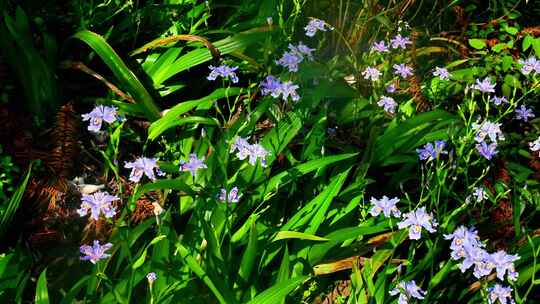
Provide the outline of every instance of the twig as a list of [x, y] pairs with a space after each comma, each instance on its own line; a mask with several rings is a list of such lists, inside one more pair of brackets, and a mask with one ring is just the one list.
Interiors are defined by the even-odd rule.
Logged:
[[117, 87], [102, 76], [88, 67], [82, 62], [65, 61], [61, 63], [60, 67], [66, 69], [76, 69], [88, 74], [99, 80], [105, 84], [108, 88], [123, 99], [131, 103], [136, 104], [135, 100], [130, 96], [123, 92]]

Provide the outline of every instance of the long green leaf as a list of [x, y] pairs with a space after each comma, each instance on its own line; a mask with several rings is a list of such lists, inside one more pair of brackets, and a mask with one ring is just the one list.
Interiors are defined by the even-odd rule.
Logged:
[[273, 239], [274, 242], [279, 240], [288, 239], [298, 239], [316, 241], [326, 241], [330, 240], [328, 239], [311, 234], [301, 232], [291, 231], [279, 231]]
[[31, 164], [25, 177], [21, 184], [17, 188], [13, 195], [7, 204], [6, 208], [3, 212], [0, 219], [0, 238], [4, 234], [11, 221], [19, 206], [21, 201], [29, 179], [31, 174], [32, 168], [32, 164]]
[[197, 261], [190, 253], [188, 249], [178, 242], [176, 245], [178, 251], [180, 255], [184, 260], [187, 266], [204, 282], [217, 298], [219, 302], [225, 304], [230, 303], [234, 303], [233, 297], [229, 295], [228, 291], [224, 290], [219, 290], [217, 287], [200, 265], [199, 265]]
[[[164, 127], [167, 129], [174, 127], [181, 126], [187, 124], [199, 124], [211, 126], [218, 126], [220, 125], [218, 120], [214, 118], [201, 117], [197, 116], [191, 116], [183, 118], [177, 119], [171, 122]], [[148, 138], [150, 139], [148, 140], [153, 140], [157, 138], [161, 133], [161, 130], [157, 131], [159, 132], [154, 132], [149, 134]], [[154, 131], [156, 130], [151, 130]]]
[[69, 291], [69, 292], [64, 295], [60, 304], [69, 304], [73, 303], [76, 296], [83, 287], [84, 287], [88, 280], [92, 278], [91, 276], [85, 276], [76, 283]]
[[[358, 153], [348, 153], [350, 154], [345, 154], [329, 156], [307, 162], [282, 172], [274, 176], [258, 187], [252, 197], [253, 202], [259, 202], [269, 199], [268, 195], [273, 191], [278, 191], [279, 188], [287, 184], [294, 179], [306, 174], [322, 168], [324, 168], [331, 164], [344, 160], [352, 158], [358, 155]], [[238, 212], [240, 219], [248, 210], [249, 204], [239, 205], [240, 208]]]
[[[291, 223], [292, 227], [298, 228], [301, 226], [307, 225], [307, 226], [304, 232], [310, 234], [315, 234], [323, 222], [326, 218], [326, 214], [334, 198], [338, 195], [345, 180], [350, 170], [350, 169], [333, 178], [333, 180], [315, 199], [295, 214], [291, 220], [285, 226], [290, 226], [289, 223]], [[309, 251], [309, 247], [304, 247], [297, 255], [299, 258], [307, 258]]]
[[205, 236], [205, 240], [207, 241], [207, 250], [209, 257], [211, 254], [212, 258], [214, 258], [219, 262], [223, 262], [223, 256], [221, 252], [221, 245], [218, 239], [218, 236], [216, 232], [216, 229], [214, 229], [209, 221], [204, 221], [202, 224]]
[[341, 244], [345, 241], [359, 237], [365, 235], [377, 233], [384, 231], [389, 228], [386, 223], [375, 226], [373, 226], [373, 221], [369, 221], [371, 222], [366, 222], [364, 226], [358, 227], [349, 227], [335, 230], [324, 237], [330, 240], [330, 241], [323, 243], [319, 243], [315, 244], [310, 248], [308, 256], [309, 256], [309, 261], [313, 264], [320, 262], [329, 251], [333, 248]]
[[279, 283], [283, 282], [289, 279], [290, 273], [290, 257], [288, 247], [286, 243], [283, 256], [278, 273], [276, 282]]
[[[195, 66], [209, 61], [213, 59], [211, 52], [206, 48], [198, 48], [180, 57], [171, 64], [162, 66], [163, 68], [155, 72], [154, 84], [159, 86], [167, 80], [179, 73]], [[267, 34], [264, 30], [268, 30], [268, 26], [260, 29], [242, 33], [218, 41], [212, 44], [219, 50], [220, 55], [225, 55], [245, 48], [252, 44], [263, 40], [263, 39]]]
[[93, 32], [87, 30], [83, 30], [76, 33], [73, 37], [84, 42], [94, 50], [111, 70], [115, 76], [122, 85], [132, 96], [136, 102], [141, 104], [145, 111], [145, 114], [149, 120], [154, 121], [161, 117], [160, 112], [152, 97], [136, 76], [127, 66], [120, 57], [106, 41], [103, 37]]
[[333, 182], [325, 188], [323, 192], [314, 199], [314, 204], [317, 211], [313, 216], [309, 222], [307, 227], [304, 233], [315, 234], [318, 229], [325, 219], [328, 210], [332, 201], [339, 193], [347, 177], [350, 169], [345, 172], [341, 173], [339, 176], [335, 177]]
[[153, 245], [166, 238], [166, 236], [164, 235], [160, 235], [156, 237], [147, 245], [145, 247], [138, 259], [133, 263], [131, 268], [134, 270], [142, 266], [146, 259], [147, 254], [149, 247]]
[[166, 111], [163, 117], [152, 123], [149, 129], [149, 134], [148, 136], [149, 140], [153, 140], [168, 129], [177, 126], [187, 123], [195, 123], [214, 124], [216, 123], [214, 119], [198, 117], [192, 117], [180, 118], [179, 116], [195, 108], [206, 104], [210, 104], [222, 98], [235, 96], [241, 93], [241, 88], [221, 88], [216, 90], [212, 93], [200, 99], [182, 102]]
[[309, 226], [304, 232], [308, 234], [315, 234], [318, 228], [324, 219], [324, 216], [332, 200], [339, 192], [349, 171], [348, 171], [334, 178], [330, 184], [318, 195], [290, 218], [287, 223], [283, 225], [281, 229], [282, 231], [300, 228], [302, 226], [309, 224]]
[[287, 113], [287, 118], [281, 119], [278, 123], [277, 121], [276, 127], [269, 131], [267, 135], [262, 139], [262, 145], [270, 149], [271, 154], [266, 157], [267, 165], [271, 165], [275, 160], [279, 154], [280, 154], [303, 127], [302, 119], [298, 113], [294, 112]]
[[37, 282], [36, 289], [35, 300], [35, 304], [49, 304], [49, 298], [47, 286], [46, 269], [44, 269], [42, 273], [40, 275]]
[[[284, 249], [284, 253], [278, 272], [277, 276], [276, 283], [280, 283], [284, 282], [290, 278], [290, 259], [289, 252], [287, 244], [285, 244]], [[285, 299], [283, 299], [277, 303], [281, 304], [285, 304]]]
[[256, 224], [253, 220], [251, 226], [248, 244], [245, 251], [241, 262], [239, 271], [239, 275], [244, 282], [248, 282], [252, 272], [253, 267], [255, 263], [255, 258], [256, 260], [258, 246], [257, 245], [257, 239], [258, 235], [257, 234]]
[[[57, 92], [57, 82], [51, 66], [47, 64], [39, 50], [35, 46], [35, 39], [33, 34], [30, 30], [30, 26], [28, 18], [21, 8], [17, 6], [15, 20], [6, 13], [3, 20], [0, 20], [0, 51], [4, 54], [5, 62], [10, 65], [23, 88], [21, 91], [25, 96], [29, 108], [34, 116], [41, 117], [45, 114], [45, 110], [49, 110], [56, 111], [59, 106]], [[4, 21], [5, 25], [1, 23]]]
[[[418, 132], [424, 132], [435, 127], [442, 128], [446, 128], [448, 124], [453, 123], [457, 117], [443, 110], [437, 110], [420, 114], [394, 127], [389, 129], [376, 140], [374, 151], [374, 162], [377, 163], [382, 162], [392, 155], [394, 151], [399, 151], [405, 152], [410, 147], [416, 146], [416, 144], [424, 135], [418, 137]], [[416, 137], [416, 141], [412, 139]], [[407, 145], [407, 148], [402, 147]]]
[[277, 284], [267, 289], [248, 302], [248, 304], [273, 304], [278, 303], [284, 299], [291, 292], [306, 280], [309, 276], [300, 276]]
[[[168, 49], [156, 59], [153, 59], [154, 53], [146, 58], [145, 62], [143, 62], [142, 66], [146, 73], [153, 79], [159, 76], [159, 72], [164, 70], [164, 67], [166, 67], [173, 63], [180, 54], [182, 50], [182, 48], [173, 47]], [[155, 54], [156, 57], [160, 54]]]

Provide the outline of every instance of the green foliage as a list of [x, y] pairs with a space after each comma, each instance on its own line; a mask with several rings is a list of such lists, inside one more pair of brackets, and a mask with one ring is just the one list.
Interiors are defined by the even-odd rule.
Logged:
[[45, 32], [41, 33], [41, 41], [43, 45], [38, 46], [34, 39], [29, 18], [22, 8], [17, 7], [14, 16], [10, 15], [7, 10], [3, 11], [3, 15], [0, 21], [0, 46], [2, 53], [10, 67], [14, 77], [16, 77], [22, 88], [28, 110], [32, 112], [39, 123], [49, 114], [58, 109], [60, 103], [58, 99], [58, 90], [55, 78], [57, 48], [55, 40], [49, 33]]
[[19, 172], [19, 168], [13, 162], [12, 157], [4, 153], [1, 145], [0, 147], [0, 165], [3, 169], [0, 173], [0, 201], [4, 201], [7, 200], [9, 194], [13, 192], [15, 188], [13, 184], [17, 173]]
[[[11, 198], [0, 206], [0, 236], [13, 229], [16, 212], [46, 226], [56, 218], [59, 232], [74, 230], [53, 247], [25, 246], [22, 232], [7, 242], [0, 257], [0, 301], [48, 303], [309, 303], [329, 301], [336, 303], [395, 303], [397, 296], [390, 293], [400, 282], [414, 280], [425, 293], [424, 303], [484, 303], [493, 284], [510, 285], [517, 304], [537, 301], [540, 247], [537, 222], [540, 200], [538, 153], [529, 151], [538, 135], [537, 117], [527, 122], [514, 118], [519, 105], [538, 110], [539, 72], [524, 73], [518, 60], [540, 55], [540, 38], [525, 27], [518, 2], [490, 1], [486, 3], [391, 1], [329, 1], [269, 0], [199, 1], [195, 0], [113, 1], [72, 1], [65, 7], [51, 6], [70, 14], [68, 32], [53, 38], [44, 31], [34, 31], [32, 24], [51, 24], [50, 5], [37, 12], [28, 4], [3, 17], [0, 23], [0, 44], [25, 97], [29, 112], [40, 121], [65, 101], [74, 99], [77, 114], [94, 104], [117, 106], [119, 122], [101, 121], [101, 132], [87, 132], [85, 120], [75, 143], [83, 152], [74, 161], [77, 172], [66, 178], [46, 173], [45, 168], [29, 168], [26, 174], [17, 178], [13, 169], [0, 173], [0, 191], [19, 180], [19, 185], [5, 195]], [[500, 250], [520, 256], [513, 264], [520, 277], [514, 281], [489, 275], [478, 279], [471, 270], [459, 271], [460, 259], [451, 259], [450, 241], [446, 236], [462, 225], [477, 228], [486, 253]], [[113, 216], [79, 217], [82, 191], [99, 185], [120, 198], [112, 203]], [[64, 182], [67, 190], [46, 208], [30, 202], [35, 196], [23, 195], [31, 177]], [[500, 139], [493, 160], [480, 155], [478, 124], [487, 121], [500, 124], [506, 139]], [[158, 158], [155, 180], [146, 173], [135, 183], [124, 163], [142, 156]], [[260, 84], [269, 74], [298, 87], [299, 101], [294, 101], [282, 91], [266, 94]], [[313, 59], [305, 53], [295, 73], [277, 63], [285, 51], [298, 55], [293, 46], [302, 41], [313, 49]], [[113, 245], [102, 259], [81, 262], [78, 247], [96, 240]], [[397, 33], [412, 38], [406, 48], [379, 52], [370, 49], [374, 42], [391, 40]], [[405, 214], [425, 208], [428, 214], [422, 220], [433, 223], [434, 232], [418, 226], [402, 227]], [[400, 215], [377, 214], [376, 200], [384, 196], [399, 198]], [[95, 78], [90, 81], [75, 71], [56, 70], [56, 55], [72, 64], [75, 57], [89, 67], [81, 69]], [[208, 81], [209, 66], [237, 66], [238, 84], [225, 76]], [[307, 38], [304, 28], [312, 16], [325, 16], [326, 28]], [[35, 151], [48, 146], [45, 130], [36, 131], [36, 145], [30, 149], [50, 166], [56, 162]], [[472, 85], [488, 76], [496, 85], [494, 94], [481, 93]], [[383, 72], [376, 82], [363, 78], [367, 66]], [[394, 71], [400, 62], [411, 67], [412, 75], [400, 78]], [[391, 96], [396, 103], [394, 111], [381, 108], [382, 96]], [[0, 163], [10, 168], [19, 155], [1, 154]], [[451, 74], [448, 80], [432, 74], [434, 67], [446, 67]], [[191, 172], [187, 163], [196, 156], [205, 164]], [[492, 19], [482, 21], [477, 13], [488, 5]], [[63, 53], [57, 54], [53, 41], [64, 41]], [[506, 96], [507, 102], [496, 106], [492, 96]], [[74, 184], [74, 176], [84, 176], [88, 184]], [[257, 148], [263, 149], [268, 155], [254, 155]], [[110, 92], [99, 86], [95, 79], [105, 83]], [[439, 150], [422, 154], [430, 145]], [[420, 239], [410, 237], [419, 228]], [[13, 5], [0, 1], [1, 8]]]
[[21, 202], [28, 183], [29, 179], [31, 175], [32, 165], [30, 165], [27, 173], [22, 181], [13, 194], [10, 199], [4, 202], [0, 206], [0, 237], [3, 237], [11, 223], [13, 219], [15, 214], [19, 208]]
[[49, 299], [47, 285], [46, 268], [40, 275], [37, 282], [35, 297], [35, 303], [38, 304], [47, 304], [49, 303]]
[[160, 116], [158, 107], [155, 104], [152, 97], [137, 78], [134, 73], [130, 70], [103, 37], [90, 31], [85, 30], [77, 33], [72, 37], [79, 39], [89, 45], [104, 61], [118, 80], [126, 89], [130, 93], [150, 121], [156, 120]]

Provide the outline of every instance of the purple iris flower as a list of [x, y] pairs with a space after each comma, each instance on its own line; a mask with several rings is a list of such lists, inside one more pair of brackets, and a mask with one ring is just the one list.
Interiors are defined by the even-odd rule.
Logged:
[[84, 255], [79, 259], [83, 260], [87, 260], [91, 262], [92, 264], [96, 264], [99, 260], [109, 258], [111, 254], [107, 254], [104, 252], [108, 250], [112, 247], [112, 243], [107, 243], [101, 246], [99, 240], [94, 240], [93, 242], [93, 246], [86, 245], [82, 245], [80, 248], [80, 252]]
[[529, 147], [531, 151], [536, 152], [540, 151], [540, 137], [538, 137], [535, 141], [531, 142], [529, 142]]
[[152, 272], [148, 273], [146, 277], [149, 283], [152, 284], [157, 278], [157, 276], [155, 272]]
[[412, 68], [404, 64], [394, 64], [393, 67], [395, 71], [394, 70], [394, 74], [399, 75], [403, 78], [407, 78], [409, 76], [413, 75], [412, 70]]
[[448, 154], [448, 152], [444, 150], [446, 143], [445, 141], [439, 140], [440, 141], [436, 141], [433, 143], [428, 143], [423, 146], [423, 148], [420, 148], [416, 150], [418, 154], [420, 160], [426, 160], [427, 162], [432, 161], [436, 159], [442, 154]]
[[311, 48], [310, 48], [301, 42], [298, 42], [300, 43], [296, 46], [289, 44], [289, 50], [294, 53], [300, 54], [302, 57], [306, 57], [309, 60], [313, 60], [313, 57], [312, 52], [316, 50], [317, 49]]
[[396, 92], [397, 88], [396, 88], [395, 84], [391, 83], [393, 84], [388, 85], [386, 88], [386, 92], [388, 93], [392, 93]]
[[476, 145], [476, 147], [477, 151], [484, 157], [489, 160], [490, 160], [498, 153], [497, 148], [497, 143], [495, 142], [488, 144], [484, 141], [483, 141]]
[[249, 144], [247, 140], [241, 137], [237, 137], [231, 148], [230, 152], [233, 153], [237, 151], [236, 155], [239, 160], [243, 160], [249, 158], [248, 162], [252, 165], [255, 165], [258, 158], [260, 158], [262, 166], [266, 166], [266, 162], [265, 157], [271, 153], [261, 145], [257, 143], [258, 144]]
[[316, 50], [311, 48], [310, 48], [301, 42], [297, 46], [290, 44], [288, 45], [289, 51], [285, 52], [281, 58], [275, 62], [284, 67], [288, 68], [289, 72], [298, 72], [298, 65], [306, 58], [309, 60], [313, 60], [312, 52]]
[[413, 240], [417, 240], [421, 238], [422, 227], [431, 233], [434, 233], [437, 226], [437, 222], [433, 217], [432, 213], [426, 213], [424, 206], [416, 210], [406, 213], [403, 217], [404, 219], [398, 223], [398, 228], [401, 229], [409, 227], [409, 238]]
[[471, 267], [473, 267], [473, 276], [479, 279], [488, 275], [491, 273], [493, 269], [492, 265], [487, 262], [490, 255], [485, 249], [468, 244], [464, 246], [465, 255], [463, 260], [459, 267], [462, 272], [464, 272]]
[[398, 304], [408, 304], [412, 298], [420, 299], [424, 299], [426, 292], [419, 287], [414, 280], [410, 281], [402, 281], [393, 289], [388, 293], [393, 296], [399, 294]]
[[527, 75], [534, 71], [536, 73], [540, 73], [540, 61], [538, 61], [536, 57], [532, 56], [525, 60], [519, 60], [518, 63], [522, 65], [521, 70], [521, 72], [525, 75]]
[[487, 199], [488, 197], [486, 192], [483, 187], [475, 187], [472, 194], [477, 202], [481, 202]]
[[317, 31], [320, 31], [325, 32], [329, 29], [330, 30], [334, 29], [324, 21], [319, 19], [313, 18], [311, 18], [311, 19], [305, 28], [304, 27], [306, 36], [310, 37], [314, 37]]
[[459, 266], [461, 272], [465, 272], [468, 269], [474, 266], [473, 275], [477, 278], [481, 278], [485, 276], [490, 274], [493, 269], [494, 265], [488, 262], [490, 256], [488, 252], [484, 248], [483, 250], [484, 245], [477, 240], [477, 236], [475, 230], [473, 235], [474, 239], [469, 238], [469, 242], [464, 240], [460, 246], [456, 246], [452, 251], [451, 255], [452, 259], [457, 260], [463, 257], [463, 259]]
[[497, 106], [501, 105], [503, 103], [508, 103], [508, 101], [506, 97], [504, 96], [500, 97], [496, 96], [493, 96], [491, 99], [492, 102]]
[[[481, 265], [486, 260], [489, 255], [482, 247], [485, 245], [479, 242], [463, 242], [462, 246], [452, 250], [452, 258], [455, 259], [464, 258], [459, 266], [461, 272], [465, 272], [468, 269], [473, 266]], [[474, 275], [478, 278], [484, 276], [480, 274], [479, 270], [486, 267], [478, 267], [475, 271]]]
[[407, 48], [407, 44], [412, 44], [412, 41], [407, 37], [402, 37], [401, 34], [398, 34], [390, 41], [392, 48], [397, 49], [397, 48], [401, 48], [403, 49]]
[[248, 147], [249, 152], [249, 158], [248, 162], [252, 165], [256, 165], [257, 159], [259, 159], [260, 157], [262, 166], [265, 167], [266, 165], [266, 159], [265, 161], [266, 156], [270, 154], [263, 146], [257, 143], [258, 144], [253, 144]]
[[193, 154], [190, 154], [188, 162], [186, 162], [183, 160], [180, 161], [180, 170], [181, 172], [190, 171], [190, 172], [194, 178], [198, 169], [203, 169], [207, 168], [206, 164], [204, 162], [205, 158], [203, 156], [200, 160], [195, 153], [191, 153]]
[[435, 69], [433, 72], [433, 76], [438, 77], [442, 80], [449, 80], [451, 76], [451, 75], [446, 68], [442, 67], [435, 67]]
[[226, 78], [230, 79], [233, 83], [237, 83], [239, 80], [235, 72], [238, 68], [238, 66], [232, 67], [227, 66], [229, 65], [223, 64], [217, 67], [210, 65], [209, 68], [211, 71], [208, 77], [206, 78], [209, 80], [216, 80], [218, 76], [219, 77]]
[[477, 232], [474, 227], [468, 228], [464, 226], [460, 226], [452, 233], [443, 236], [447, 240], [452, 240], [450, 248], [452, 250], [451, 257], [454, 261], [462, 258], [466, 255], [465, 251], [465, 247], [467, 246], [480, 248], [484, 246], [481, 242]]
[[130, 175], [129, 180], [138, 183], [144, 174], [151, 180], [154, 181], [156, 178], [154, 172], [155, 169], [159, 169], [157, 162], [157, 158], [153, 158], [139, 157], [135, 161], [131, 162], [125, 162], [124, 168], [132, 169]]
[[111, 203], [120, 199], [119, 197], [112, 195], [106, 192], [97, 192], [90, 195], [83, 194], [81, 200], [82, 201], [80, 209], [77, 210], [77, 213], [81, 216], [86, 216], [90, 210], [92, 220], [98, 220], [101, 213], [103, 213], [106, 218], [112, 218], [116, 213], [116, 209]]
[[513, 299], [512, 298], [512, 293], [513, 289], [510, 287], [506, 287], [499, 284], [496, 284], [492, 287], [488, 288], [488, 292], [489, 292], [487, 300], [489, 304], [493, 304], [497, 303], [502, 304], [511, 304], [515, 303]]
[[300, 98], [299, 94], [295, 91], [299, 88], [299, 86], [290, 81], [287, 81], [282, 83], [282, 85], [278, 88], [278, 92], [282, 95], [282, 99], [286, 102], [290, 96], [293, 101], [298, 101]]
[[511, 255], [507, 254], [504, 250], [499, 250], [498, 252], [492, 253], [488, 259], [488, 263], [491, 263], [496, 270], [497, 276], [500, 280], [504, 280], [505, 273], [508, 273], [508, 279], [513, 281], [517, 280], [518, 274], [515, 270], [513, 262], [519, 259], [519, 255]]
[[482, 249], [477, 249], [477, 256], [475, 256], [476, 261], [475, 259], [473, 274], [476, 278], [481, 278], [489, 275], [492, 271], [494, 267], [494, 265], [490, 260], [490, 254], [486, 251]]
[[220, 190], [220, 194], [218, 195], [218, 199], [223, 202], [234, 203], [238, 203], [240, 198], [242, 197], [242, 194], [240, 194], [238, 189], [235, 185], [228, 194], [227, 190], [223, 188]]
[[236, 151], [238, 151], [236, 155], [238, 159], [242, 160], [246, 159], [249, 155], [249, 149], [250, 145], [247, 140], [247, 139], [241, 137], [237, 137], [232, 146], [230, 152], [233, 153]]
[[488, 77], [487, 77], [482, 80], [478, 79], [476, 79], [475, 85], [472, 85], [472, 88], [477, 90], [483, 93], [494, 93], [495, 91], [495, 86], [496, 84], [491, 83], [491, 79]]
[[443, 236], [448, 240], [451, 239], [452, 243], [450, 247], [452, 251], [451, 256], [453, 260], [463, 259], [459, 267], [462, 273], [474, 265], [473, 275], [477, 278], [481, 278], [490, 274], [495, 269], [497, 273], [497, 277], [502, 280], [507, 273], [510, 280], [517, 280], [518, 274], [515, 270], [513, 262], [520, 258], [518, 255], [508, 255], [505, 251], [501, 250], [490, 255], [483, 247], [485, 246], [480, 241], [477, 232], [473, 227], [468, 229], [461, 225], [451, 234]]
[[400, 217], [401, 213], [396, 206], [400, 199], [396, 197], [391, 199], [384, 195], [381, 199], [377, 199], [373, 197], [370, 200], [372, 207], [369, 213], [373, 216], [378, 216], [382, 212], [385, 217], [391, 217], [392, 215], [395, 217]]
[[362, 73], [362, 74], [366, 80], [377, 81], [380, 77], [382, 74], [380, 71], [373, 67], [367, 67]]
[[297, 101], [300, 99], [300, 95], [296, 91], [299, 87], [299, 86], [290, 81], [283, 82], [278, 78], [271, 76], [267, 76], [265, 80], [260, 84], [261, 88], [261, 93], [264, 95], [271, 95], [272, 97], [277, 98], [281, 95], [282, 99], [286, 102], [290, 96], [293, 101]]
[[519, 108], [515, 110], [516, 114], [516, 119], [521, 120], [525, 121], [523, 122], [528, 122], [529, 118], [534, 118], [535, 116], [532, 110], [528, 108], [524, 105], [521, 105], [520, 108]]
[[391, 114], [394, 114], [397, 106], [398, 105], [392, 97], [382, 96], [381, 97], [381, 98], [377, 103], [378, 106], [383, 107], [385, 111]]
[[303, 61], [303, 57], [297, 53], [291, 52], [285, 52], [282, 57], [278, 60], [276, 62], [277, 64], [287, 68], [290, 72], [297, 72], [298, 70], [298, 65]]
[[382, 40], [378, 42], [375, 42], [371, 48], [372, 51], [380, 53], [384, 53], [389, 52], [389, 49], [384, 40]]
[[101, 128], [103, 120], [104, 121], [110, 124], [118, 119], [118, 115], [116, 107], [110, 106], [97, 105], [91, 112], [81, 115], [83, 121], [89, 121], [88, 130], [94, 132], [99, 132]]
[[499, 140], [504, 140], [504, 136], [500, 128], [503, 125], [500, 123], [494, 123], [489, 121], [485, 121], [481, 124], [475, 123], [472, 124], [472, 128], [476, 131], [475, 141], [479, 143], [485, 141], [487, 136], [492, 142], [496, 142]]
[[270, 95], [275, 98], [279, 97], [280, 93], [279, 89], [280, 90], [282, 83], [280, 79], [275, 77], [271, 75], [269, 75], [262, 81], [260, 85], [261, 87], [261, 91], [262, 95], [267, 96], [265, 95]]

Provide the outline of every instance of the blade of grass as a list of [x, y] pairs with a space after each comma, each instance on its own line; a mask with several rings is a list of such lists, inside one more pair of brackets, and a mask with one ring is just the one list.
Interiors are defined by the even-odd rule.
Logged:
[[176, 245], [177, 251], [184, 260], [184, 261], [191, 271], [193, 271], [208, 287], [216, 297], [219, 302], [225, 304], [230, 303], [234, 303], [233, 297], [225, 290], [219, 290], [211, 279], [197, 261], [190, 253], [188, 249], [178, 242]]
[[22, 92], [25, 96], [28, 103], [28, 107], [34, 115], [42, 119], [48, 110], [56, 111], [59, 105], [58, 102], [57, 84], [53, 70], [45, 61], [39, 50], [35, 46], [35, 39], [30, 29], [28, 18], [21, 8], [17, 6], [15, 18], [13, 18], [6, 13], [3, 20], [0, 21], [0, 49], [3, 53], [5, 57], [5, 62], [10, 65], [23, 88]]
[[31, 174], [32, 168], [32, 164], [30, 164], [26, 175], [24, 179], [21, 183], [17, 188], [13, 195], [7, 204], [7, 206], [2, 215], [0, 219], [0, 237], [2, 237], [10, 223], [14, 215], [18, 209]]
[[35, 300], [35, 304], [49, 304], [49, 297], [48, 293], [47, 284], [46, 271], [47, 269], [45, 268], [40, 275], [37, 282], [36, 289]]
[[246, 304], [273, 304], [278, 303], [284, 299], [291, 292], [301, 284], [310, 277], [306, 276], [300, 276], [277, 284], [267, 289], [258, 295]]
[[328, 239], [311, 234], [301, 232], [291, 231], [279, 231], [276, 235], [272, 240], [274, 242], [279, 240], [288, 239], [298, 239], [316, 241], [326, 241], [330, 240]]
[[251, 226], [248, 244], [245, 251], [241, 262], [239, 271], [239, 275], [243, 282], [248, 282], [251, 275], [256, 258], [257, 254], [258, 247], [257, 240], [257, 233], [256, 224], [253, 220]]
[[[344, 160], [352, 158], [358, 155], [358, 153], [351, 153], [347, 154], [336, 155], [325, 157], [315, 160], [309, 161], [282, 172], [274, 176], [259, 186], [254, 192], [251, 202], [263, 202], [269, 199], [271, 191], [278, 191], [280, 187], [284, 186], [294, 179], [306, 174], [326, 167], [331, 164]], [[238, 214], [240, 218], [246, 214], [251, 206], [250, 204], [243, 204], [239, 206]]]
[[214, 119], [199, 117], [196, 119], [192, 117], [180, 118], [179, 116], [191, 110], [196, 107], [207, 104], [211, 104], [222, 98], [234, 96], [240, 94], [242, 88], [221, 88], [216, 90], [207, 96], [196, 100], [182, 102], [168, 110], [163, 117], [153, 122], [150, 127], [148, 136], [149, 140], [153, 140], [168, 129], [180, 125], [187, 123], [199, 123], [214, 124], [218, 123]]

